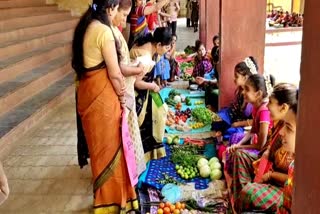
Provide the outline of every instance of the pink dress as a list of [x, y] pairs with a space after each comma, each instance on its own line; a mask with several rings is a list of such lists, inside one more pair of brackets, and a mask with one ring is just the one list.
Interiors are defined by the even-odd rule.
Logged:
[[[269, 131], [272, 126], [272, 124], [270, 116], [270, 112], [267, 107], [268, 102], [264, 102], [257, 108], [254, 107], [252, 112], [253, 122], [252, 127], [250, 132], [251, 134], [251, 144], [253, 143], [257, 143], [260, 126], [261, 123], [268, 123], [269, 125]], [[253, 161], [259, 158], [259, 154], [262, 149], [263, 150], [268, 146], [266, 142], [265, 144], [261, 150], [254, 149], [244, 149], [246, 150], [241, 149], [241, 151], [244, 151], [248, 156], [249, 154], [251, 161]], [[233, 174], [234, 164], [234, 158], [237, 158], [235, 157], [231, 157], [227, 152], [226, 161], [226, 169], [231, 176]], [[229, 146], [239, 143], [244, 136], [246, 134], [240, 133], [236, 133], [230, 137], [229, 144]]]

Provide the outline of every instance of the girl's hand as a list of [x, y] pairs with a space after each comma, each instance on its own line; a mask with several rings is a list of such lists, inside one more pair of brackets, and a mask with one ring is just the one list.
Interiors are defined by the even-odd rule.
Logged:
[[238, 122], [234, 122], [233, 124], [232, 122], [232, 127], [239, 127], [239, 126]]
[[231, 154], [233, 154], [239, 147], [239, 145], [237, 144], [235, 144], [227, 148], [227, 152]]

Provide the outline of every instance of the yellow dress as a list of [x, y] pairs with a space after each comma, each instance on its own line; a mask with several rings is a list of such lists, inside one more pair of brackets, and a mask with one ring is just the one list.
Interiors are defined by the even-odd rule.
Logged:
[[[136, 76], [130, 76], [125, 78], [127, 92], [127, 96], [130, 96], [134, 102], [132, 110], [128, 110], [126, 115], [129, 127], [130, 136], [133, 141], [134, 146], [135, 150], [135, 156], [137, 168], [137, 172], [139, 176], [146, 168], [146, 163], [144, 157], [144, 152], [142, 143], [141, 138], [136, 111], [135, 98], [134, 84], [136, 79]], [[128, 47], [124, 38], [122, 34], [117, 27], [112, 27], [114, 34], [118, 41], [120, 46], [121, 56], [121, 64], [128, 65], [130, 64], [130, 56]]]

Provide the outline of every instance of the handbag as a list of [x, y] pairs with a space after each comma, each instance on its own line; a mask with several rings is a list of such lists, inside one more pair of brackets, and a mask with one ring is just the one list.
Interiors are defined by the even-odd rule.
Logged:
[[162, 143], [164, 137], [167, 115], [168, 111], [168, 107], [166, 103], [164, 103], [159, 93], [151, 92], [150, 93], [150, 94], [152, 98], [152, 126], [153, 136], [154, 138], [157, 142]]

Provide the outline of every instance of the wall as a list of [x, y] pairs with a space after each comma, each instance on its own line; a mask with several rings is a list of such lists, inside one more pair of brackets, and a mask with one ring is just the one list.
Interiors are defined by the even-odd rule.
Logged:
[[58, 4], [59, 8], [62, 9], [66, 10], [70, 10], [73, 16], [79, 16], [85, 12], [88, 8], [92, 1], [93, 0], [47, 0], [47, 3], [50, 4]]
[[[243, 0], [239, 1], [229, 0], [220, 0], [220, 33], [221, 37], [220, 42], [221, 42], [220, 55], [221, 59], [220, 64], [220, 94], [219, 98], [221, 108], [230, 104], [234, 97], [235, 86], [233, 81], [234, 77], [234, 66], [248, 56], [254, 56], [258, 61], [260, 72], [263, 72], [264, 57], [265, 39], [266, 6], [266, 1], [254, 0]], [[249, 8], [255, 8], [249, 13], [243, 15]], [[207, 18], [211, 17], [211, 14], [207, 14]]]
[[320, 0], [307, 0], [305, 3], [305, 16], [303, 32], [301, 66], [301, 79], [299, 95], [299, 108], [296, 146], [295, 169], [295, 189], [292, 213], [297, 214], [314, 214], [319, 213], [320, 183], [320, 157], [319, 152], [320, 150], [319, 137], [318, 133], [320, 129], [320, 115], [319, 111], [320, 107], [319, 90], [320, 74], [318, 64], [320, 57], [319, 48], [320, 50], [320, 28], [315, 26], [320, 26]]

